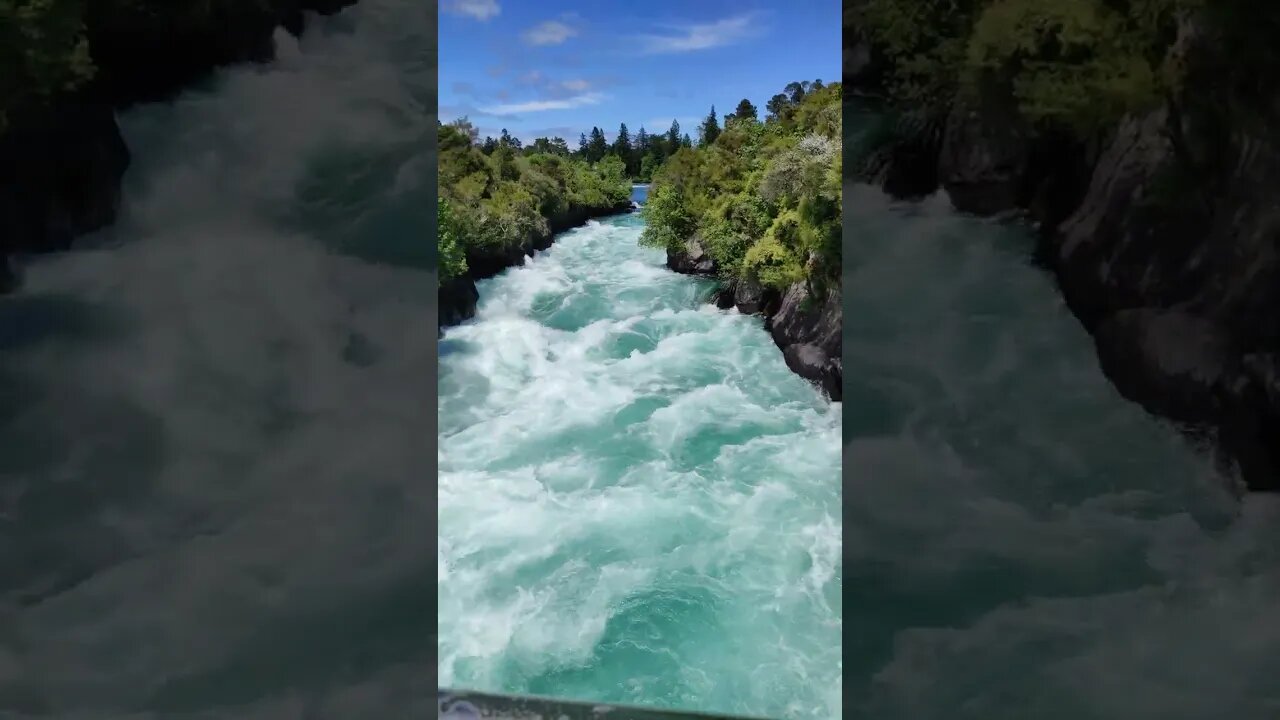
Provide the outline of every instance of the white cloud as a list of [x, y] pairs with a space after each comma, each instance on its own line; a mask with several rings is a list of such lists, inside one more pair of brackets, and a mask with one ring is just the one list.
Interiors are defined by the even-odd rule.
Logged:
[[486, 21], [500, 13], [500, 7], [497, 0], [442, 0], [441, 8], [444, 12], [472, 17], [481, 21]]
[[576, 92], [583, 92], [589, 89], [591, 85], [589, 81], [582, 79], [575, 79], [562, 82], [561, 84], [564, 89]]
[[525, 31], [522, 36], [527, 44], [537, 46], [558, 45], [579, 33], [577, 29], [563, 22], [557, 21], [545, 21]]
[[711, 23], [704, 23], [670, 27], [671, 32], [663, 35], [648, 34], [639, 36], [645, 53], [655, 54], [680, 53], [709, 49], [732, 44], [757, 33], [760, 29], [755, 23], [755, 15], [748, 14], [728, 18]]
[[484, 113], [495, 115], [506, 115], [510, 114], [570, 109], [584, 106], [597, 104], [605, 98], [601, 93], [586, 93], [563, 99], [539, 100], [516, 103], [503, 104], [481, 108]]

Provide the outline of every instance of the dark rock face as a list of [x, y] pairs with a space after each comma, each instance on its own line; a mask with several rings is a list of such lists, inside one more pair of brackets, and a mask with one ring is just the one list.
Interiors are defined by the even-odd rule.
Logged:
[[42, 253], [68, 250], [76, 237], [114, 223], [120, 202], [122, 177], [129, 163], [129, 154], [113, 112], [134, 102], [164, 99], [219, 67], [234, 62], [270, 60], [274, 55], [273, 34], [281, 23], [300, 33], [304, 9], [329, 14], [352, 4], [356, 0], [277, 0], [265, 3], [249, 3], [232, 15], [214, 15], [200, 22], [180, 21], [165, 15], [131, 14], [103, 3], [89, 3], [84, 21], [97, 74], [87, 88], [54, 100], [49, 107], [17, 113], [0, 137], [0, 294], [13, 290], [17, 283], [8, 258], [16, 253]]
[[698, 275], [714, 275], [717, 271], [715, 261], [706, 253], [701, 244], [699, 236], [695, 235], [686, 241], [684, 248], [680, 250], [667, 249], [667, 267], [676, 273]]
[[121, 181], [130, 159], [111, 106], [91, 101], [76, 101], [27, 119], [0, 136], [0, 260], [16, 253], [36, 253], [66, 250], [76, 236], [102, 228], [114, 220], [120, 201]]
[[803, 343], [786, 346], [783, 350], [784, 361], [793, 372], [818, 384], [834, 400], [841, 400], [841, 381], [839, 361], [835, 361], [815, 345]]
[[[1024, 208], [1041, 226], [1038, 260], [1054, 273], [1069, 307], [1095, 337], [1101, 366], [1123, 396], [1196, 432], [1209, 431], [1252, 489], [1280, 489], [1280, 364], [1280, 204], [1275, 195], [1280, 180], [1280, 84], [1259, 78], [1255, 68], [1244, 67], [1203, 17], [1185, 16], [1171, 53], [1189, 68], [1184, 90], [1150, 113], [1128, 117], [1088, 145], [1024, 128], [1015, 115], [992, 105], [951, 110], [937, 157], [937, 181], [947, 189], [957, 210], [983, 215]], [[884, 154], [874, 177], [891, 194], [906, 198], [929, 187], [926, 134], [907, 135]]]
[[1224, 329], [1205, 319], [1179, 311], [1143, 308], [1121, 311], [1103, 320], [1096, 328], [1094, 337], [1102, 369], [1124, 396], [1143, 405], [1153, 412], [1184, 423], [1202, 420], [1206, 412], [1217, 414], [1220, 409], [1222, 395], [1240, 373], [1235, 364], [1239, 356]]
[[442, 331], [444, 327], [452, 326], [474, 317], [479, 299], [478, 289], [473, 279], [469, 277], [464, 276], [441, 281], [438, 293], [439, 308], [438, 312], [439, 320], [438, 324]]
[[[758, 314], [764, 316], [766, 329], [783, 353], [785, 362], [793, 372], [817, 384], [836, 402], [842, 399], [842, 316], [841, 293], [838, 287], [828, 290], [823, 298], [812, 299], [804, 283], [796, 283], [783, 292], [762, 285], [754, 279], [732, 281], [719, 288], [710, 300], [722, 309], [737, 307], [743, 314]], [[679, 253], [668, 252], [667, 268], [682, 274], [697, 275], [715, 274], [714, 262], [707, 258], [695, 236], [686, 243], [686, 251]]]
[[270, 0], [266, 2], [241, 3], [231, 11], [215, 4], [208, 18], [188, 19], [153, 13], [141, 8], [134, 12], [122, 11], [120, 6], [107, 3], [89, 3], [86, 18], [86, 28], [94, 62], [99, 69], [93, 90], [95, 95], [120, 105], [164, 99], [221, 66], [243, 62], [267, 62], [274, 58], [273, 36], [276, 28], [282, 26], [297, 36], [302, 31], [305, 11], [332, 14], [352, 4], [356, 0]]
[[782, 295], [776, 311], [766, 318], [766, 326], [775, 342], [783, 351], [789, 367], [799, 375], [817, 383], [836, 401], [842, 399], [842, 311], [841, 294], [838, 288], [831, 288], [823, 298], [812, 298], [803, 283], [797, 283], [788, 288]]
[[1242, 355], [1236, 340], [1226, 328], [1207, 319], [1180, 311], [1144, 308], [1118, 312], [1100, 323], [1094, 336], [1103, 370], [1124, 397], [1159, 415], [1195, 428], [1208, 428], [1215, 437], [1224, 459], [1235, 464], [1247, 486], [1254, 490], [1280, 490], [1280, 394], [1280, 353]]
[[749, 278], [734, 285], [733, 304], [741, 313], [746, 314], [764, 313], [770, 315], [776, 311], [781, 299], [781, 295], [776, 289], [764, 287], [756, 280]]
[[1022, 198], [1029, 157], [1029, 134], [1011, 110], [989, 106], [983, 112], [957, 104], [948, 117], [939, 156], [938, 179], [957, 210], [983, 215], [995, 214], [1018, 207]]

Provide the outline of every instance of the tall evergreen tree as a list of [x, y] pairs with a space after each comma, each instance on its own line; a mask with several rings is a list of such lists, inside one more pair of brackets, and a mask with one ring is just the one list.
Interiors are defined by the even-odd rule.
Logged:
[[673, 120], [672, 124], [666, 134], [665, 139], [665, 153], [668, 157], [675, 152], [680, 146], [680, 127], [677, 120]]
[[715, 109], [713, 104], [708, 115], [704, 120], [699, 129], [700, 139], [701, 145], [706, 146], [712, 145], [720, 133], [720, 128], [718, 124]]
[[744, 98], [738, 104], [733, 114], [734, 119], [742, 119], [749, 118], [753, 120], [758, 119], [758, 113], [757, 109], [749, 100]]
[[650, 150], [650, 138], [644, 127], [641, 126], [636, 136], [635, 143], [635, 150], [637, 155], [642, 156]]
[[630, 177], [634, 177], [638, 171], [638, 163], [634, 153], [629, 132], [625, 123], [621, 123], [619, 130], [612, 147], [612, 152], [623, 160], [626, 173]]
[[577, 153], [584, 158], [588, 155], [588, 141], [585, 133], [580, 133], [580, 138]]
[[492, 155], [492, 154], [498, 146], [498, 141], [491, 136], [487, 136], [481, 145], [481, 152], [487, 155]]
[[602, 130], [597, 127], [593, 127], [591, 131], [590, 138], [587, 145], [587, 158], [589, 162], [597, 162], [602, 159], [609, 152], [609, 146], [606, 138]]
[[693, 144], [692, 140], [689, 134], [685, 133], [682, 138], [681, 142], [681, 146], [687, 148], [692, 148]]

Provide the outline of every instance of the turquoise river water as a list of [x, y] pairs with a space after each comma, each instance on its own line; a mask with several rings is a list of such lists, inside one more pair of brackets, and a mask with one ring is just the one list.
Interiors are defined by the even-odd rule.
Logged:
[[660, 254], [636, 246], [640, 216], [606, 218], [562, 235], [551, 250], [482, 285], [479, 317], [436, 338], [430, 233], [437, 34], [428, 2], [365, 0], [294, 39], [280, 33], [276, 63], [227, 69], [172, 101], [130, 108], [119, 119], [133, 154], [119, 222], [69, 253], [26, 261], [24, 288], [0, 299], [0, 718], [430, 718], [437, 681], [462, 687], [800, 719], [1258, 719], [1280, 716], [1280, 514], [1272, 497], [1233, 498], [1209, 465], [1172, 430], [1121, 399], [1099, 373], [1089, 339], [1028, 255], [1031, 239], [1023, 227], [956, 216], [941, 195], [916, 205], [892, 203], [865, 185], [845, 188], [845, 402], [833, 404], [787, 370], [759, 320], [707, 306], [705, 282], [666, 272]]
[[837, 717], [840, 703], [840, 406], [789, 371], [758, 318], [718, 310], [704, 302], [709, 285], [664, 269], [664, 254], [637, 245], [643, 221], [637, 214], [605, 219], [563, 234], [549, 251], [480, 285], [481, 303], [475, 320], [447, 331], [440, 345], [439, 533], [440, 677], [442, 685], [777, 717]]

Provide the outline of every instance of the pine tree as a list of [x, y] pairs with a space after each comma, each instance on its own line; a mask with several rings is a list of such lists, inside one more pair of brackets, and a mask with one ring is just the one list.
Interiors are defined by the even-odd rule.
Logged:
[[623, 160], [625, 169], [628, 177], [634, 177], [638, 170], [638, 166], [632, 146], [629, 133], [625, 123], [621, 123], [618, 134], [613, 144], [612, 150], [619, 158]]
[[580, 156], [585, 158], [588, 153], [588, 141], [585, 133], [580, 133], [580, 138], [577, 152]]
[[672, 124], [665, 137], [666, 147], [666, 155], [674, 154], [681, 144], [680, 127], [677, 120], [673, 120]]
[[492, 154], [498, 146], [498, 141], [491, 136], [487, 136], [481, 145], [481, 152], [487, 155], [492, 155]]
[[689, 134], [685, 133], [682, 138], [681, 142], [681, 146], [687, 148], [692, 148], [693, 144], [692, 140]]
[[701, 145], [706, 146], [712, 145], [720, 133], [720, 128], [718, 124], [715, 109], [713, 105], [708, 116], [704, 120], [699, 129]]
[[587, 146], [587, 158], [589, 162], [597, 162], [602, 159], [609, 152], [609, 146], [602, 129], [593, 126]]
[[738, 104], [733, 114], [734, 119], [742, 119], [749, 118], [753, 120], [758, 119], [758, 113], [757, 109], [749, 100], [744, 98]]

